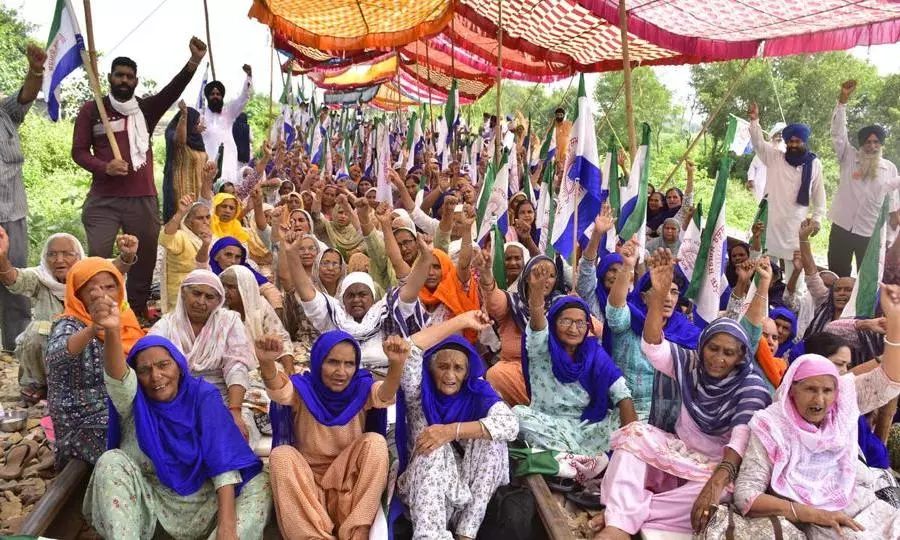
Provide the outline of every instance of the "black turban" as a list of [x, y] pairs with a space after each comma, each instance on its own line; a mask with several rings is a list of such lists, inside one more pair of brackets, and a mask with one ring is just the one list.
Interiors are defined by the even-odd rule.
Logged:
[[204, 95], [208, 100], [211, 94], [214, 89], [218, 89], [223, 98], [225, 94], [225, 88], [223, 84], [219, 81], [212, 81], [207, 84], [204, 89]]
[[864, 145], [867, 139], [874, 133], [878, 139], [879, 143], [883, 145], [885, 141], [886, 135], [885, 129], [879, 125], [870, 125], [859, 130], [858, 135], [858, 142], [860, 146]]

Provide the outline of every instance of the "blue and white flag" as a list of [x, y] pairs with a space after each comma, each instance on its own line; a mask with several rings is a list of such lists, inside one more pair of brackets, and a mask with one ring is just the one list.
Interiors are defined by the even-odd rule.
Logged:
[[[563, 257], [568, 258], [572, 255], [573, 245], [576, 240], [581, 241], [586, 229], [592, 224], [600, 209], [601, 176], [591, 99], [585, 88], [584, 75], [580, 74], [577, 108], [577, 117], [574, 123], [566, 163], [566, 174], [561, 182], [551, 238], [553, 246]], [[577, 224], [575, 221], [577, 206]]]
[[509, 199], [508, 194], [509, 172], [508, 159], [510, 153], [504, 149], [499, 165], [492, 161], [488, 166], [481, 192], [479, 196], [476, 211], [477, 239], [478, 243], [489, 233], [492, 227], [505, 217]]
[[647, 205], [650, 163], [650, 148], [651, 130], [648, 124], [643, 122], [641, 144], [636, 153], [629, 179], [628, 185], [620, 191], [621, 206], [617, 226], [619, 236], [624, 242], [637, 235], [639, 261], [643, 262], [646, 246], [646, 213]]
[[59, 117], [59, 95], [60, 85], [65, 78], [83, 64], [81, 54], [84, 49], [84, 43], [73, 8], [69, 0], [57, 0], [51, 29], [46, 48], [47, 57], [44, 65], [45, 75], [43, 79], [42, 90], [47, 102], [48, 114], [53, 121], [57, 121]]
[[406, 159], [405, 167], [407, 172], [413, 169], [415, 161], [415, 155], [423, 150], [424, 140], [424, 136], [421, 122], [419, 122], [415, 110], [410, 120], [409, 129], [407, 135], [406, 148], [408, 152]]
[[311, 161], [322, 169], [322, 162], [326, 152], [325, 146], [325, 142], [327, 135], [327, 129], [326, 125], [329, 121], [328, 116], [324, 121], [318, 124], [314, 132], [311, 146], [312, 150], [312, 157]]

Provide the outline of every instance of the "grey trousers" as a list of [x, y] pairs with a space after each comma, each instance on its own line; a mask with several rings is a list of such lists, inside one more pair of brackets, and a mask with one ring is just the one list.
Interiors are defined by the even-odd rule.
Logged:
[[[13, 351], [15, 347], [15, 338], [24, 331], [31, 319], [31, 310], [29, 298], [11, 293], [5, 286], [0, 285], [0, 332], [2, 332], [2, 349], [8, 351]], [[8, 222], [0, 222], [0, 226], [6, 231], [10, 244], [8, 259], [13, 266], [19, 268], [27, 267], [29, 242], [27, 233], [26, 218]]]

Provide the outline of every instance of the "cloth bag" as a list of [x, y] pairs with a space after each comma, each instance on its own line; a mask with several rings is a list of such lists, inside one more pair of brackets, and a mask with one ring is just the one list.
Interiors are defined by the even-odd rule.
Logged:
[[712, 514], [705, 530], [693, 538], [700, 540], [755, 540], [763, 538], [777, 540], [806, 540], [806, 535], [785, 518], [772, 516], [759, 518], [747, 518], [735, 511], [731, 505], [719, 505], [711, 508]]

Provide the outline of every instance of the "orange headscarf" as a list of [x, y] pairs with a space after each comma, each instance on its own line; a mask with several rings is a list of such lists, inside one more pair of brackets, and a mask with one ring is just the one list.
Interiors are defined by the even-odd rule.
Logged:
[[[116, 299], [120, 306], [121, 312], [120, 318], [122, 343], [124, 351], [127, 354], [135, 343], [145, 335], [133, 311], [129, 308], [125, 299], [125, 286], [123, 276], [114, 265], [105, 259], [97, 257], [89, 257], [77, 262], [70, 270], [66, 279], [64, 309], [62, 316], [67, 316], [75, 318], [87, 325], [92, 325], [93, 321], [87, 308], [77, 297], [77, 293], [88, 281], [101, 272], [110, 273], [117, 281], [119, 293]], [[97, 338], [103, 341], [104, 337], [102, 331]]]
[[456, 267], [446, 252], [433, 248], [432, 253], [441, 265], [442, 273], [442, 278], [436, 289], [432, 292], [423, 286], [419, 294], [419, 299], [427, 308], [433, 308], [443, 303], [453, 316], [480, 308], [478, 293], [474, 275], [469, 276], [468, 291], [464, 290], [458, 278]]
[[757, 351], [756, 358], [766, 377], [775, 388], [778, 388], [787, 369], [787, 362], [782, 358], [775, 357], [768, 345], [765, 339], [760, 339]]

